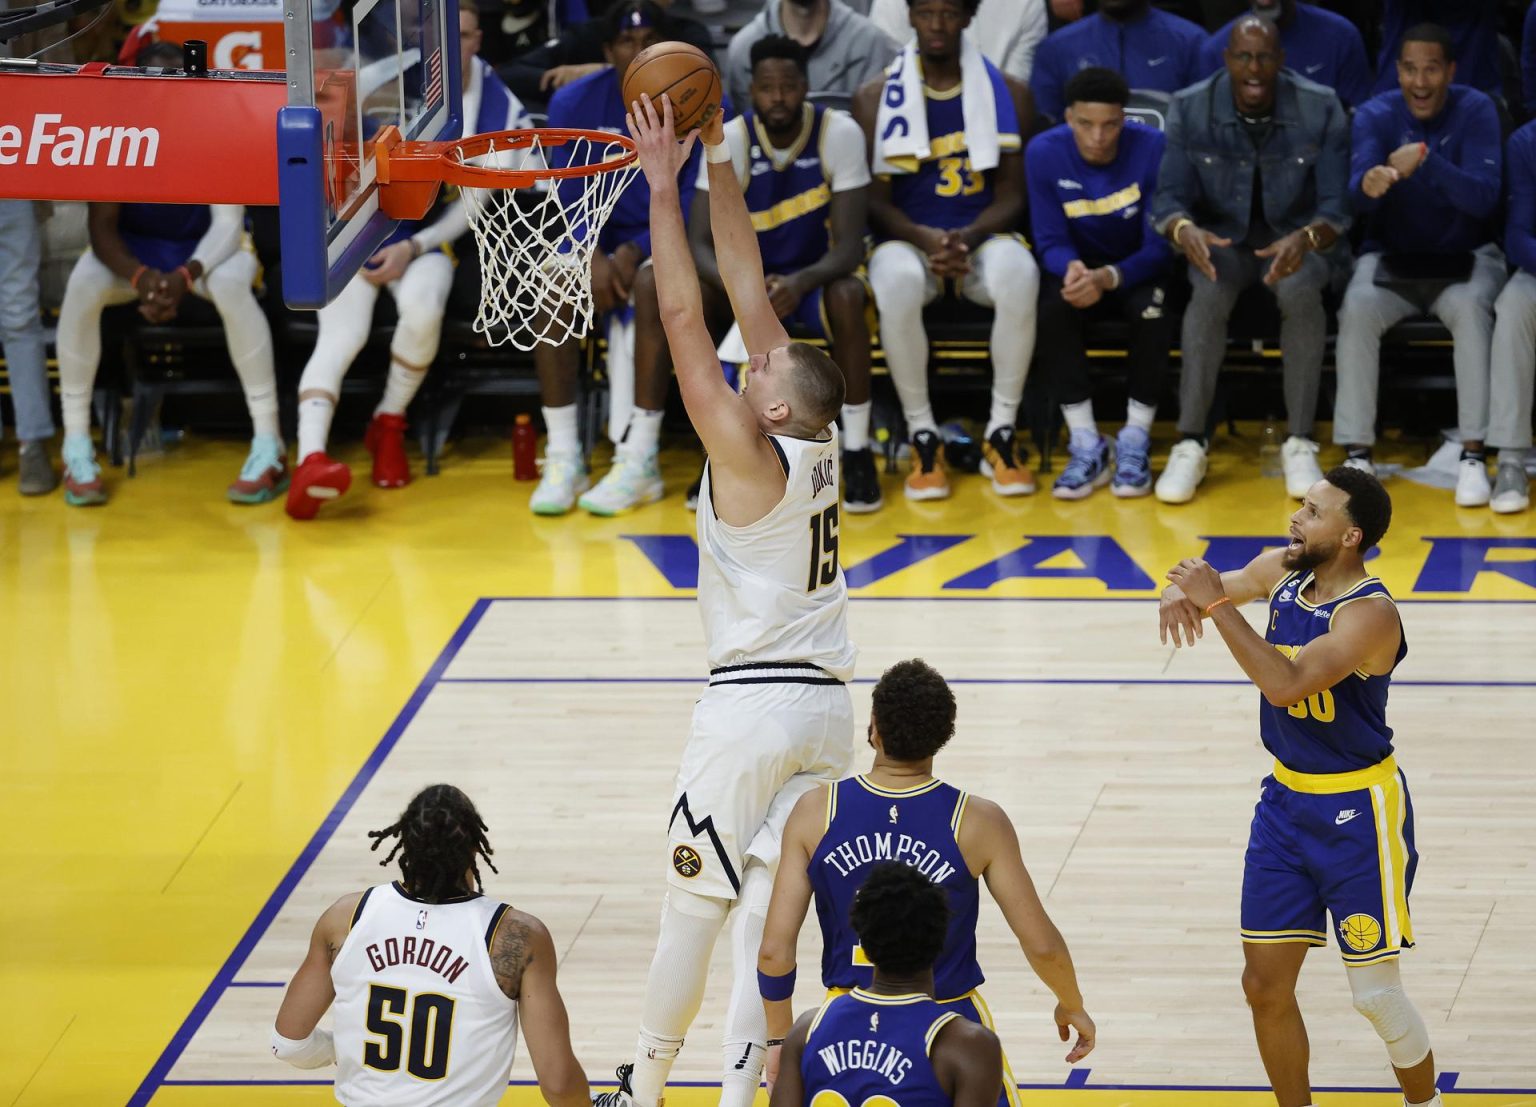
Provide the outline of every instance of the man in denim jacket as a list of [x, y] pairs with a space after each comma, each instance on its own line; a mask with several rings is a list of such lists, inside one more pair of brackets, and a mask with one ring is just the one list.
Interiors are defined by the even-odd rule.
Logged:
[[1152, 209], [1154, 224], [1189, 260], [1193, 293], [1182, 327], [1183, 364], [1178, 427], [1181, 435], [1154, 490], [1163, 503], [1188, 503], [1207, 470], [1205, 427], [1225, 352], [1227, 321], [1240, 292], [1260, 280], [1274, 293], [1282, 313], [1281, 340], [1289, 435], [1281, 451], [1288, 494], [1299, 499], [1321, 475], [1312, 438], [1326, 334], [1322, 294], [1331, 277], [1325, 254], [1348, 227], [1349, 124], [1334, 92], [1282, 70], [1285, 60], [1275, 25], [1249, 15], [1234, 23], [1225, 54], [1225, 70], [1175, 95], [1169, 119], [1166, 148]]

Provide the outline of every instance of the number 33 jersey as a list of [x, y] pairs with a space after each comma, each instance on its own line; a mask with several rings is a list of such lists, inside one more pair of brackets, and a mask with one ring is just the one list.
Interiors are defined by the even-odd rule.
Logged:
[[711, 466], [706, 462], [697, 511], [699, 558], [698, 599], [703, 621], [708, 661], [712, 670], [768, 662], [810, 662], [841, 682], [851, 679], [856, 653], [847, 633], [847, 589], [839, 559], [840, 454], [836, 426], [832, 426], [825, 441], [768, 435], [786, 475], [785, 495], [767, 515], [746, 527], [733, 527], [719, 520], [714, 510]]
[[[1306, 774], [1340, 774], [1376, 765], [1393, 753], [1393, 731], [1385, 719], [1391, 674], [1373, 675], [1356, 670], [1336, 684], [1295, 704], [1277, 707], [1260, 698], [1261, 737], [1267, 750], [1287, 769]], [[1377, 577], [1367, 577], [1327, 603], [1312, 603], [1307, 597], [1314, 584], [1311, 572], [1295, 572], [1282, 579], [1271, 592], [1265, 637], [1277, 650], [1294, 659], [1304, 646], [1328, 632], [1337, 612], [1355, 602], [1394, 603], [1389, 592]], [[1400, 664], [1407, 651], [1405, 635], [1400, 641], [1394, 665]]]
[[491, 1107], [502, 1099], [516, 1050], [518, 1025], [517, 1003], [504, 994], [493, 972], [489, 949], [508, 906], [477, 895], [439, 904], [413, 900], [398, 882], [374, 887], [364, 893], [330, 971], [335, 989], [334, 1038], [337, 1060], [336, 1097], [345, 1107]]

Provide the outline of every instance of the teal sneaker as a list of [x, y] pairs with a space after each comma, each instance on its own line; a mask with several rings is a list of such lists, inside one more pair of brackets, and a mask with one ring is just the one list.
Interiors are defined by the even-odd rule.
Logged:
[[96, 462], [93, 443], [88, 435], [74, 435], [66, 437], [62, 451], [64, 469], [65, 501], [72, 506], [97, 506], [105, 504], [108, 498], [103, 481], [100, 467]]
[[268, 502], [285, 492], [289, 484], [289, 477], [286, 450], [281, 440], [269, 435], [261, 435], [253, 439], [250, 451], [237, 480], [227, 488], [227, 497], [231, 502], [243, 504], [258, 504]]

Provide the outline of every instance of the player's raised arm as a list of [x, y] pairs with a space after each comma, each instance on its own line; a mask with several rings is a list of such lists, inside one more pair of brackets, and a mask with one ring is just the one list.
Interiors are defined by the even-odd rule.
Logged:
[[324, 912], [314, 927], [307, 953], [285, 993], [276, 1018], [272, 1038], [272, 1052], [275, 1057], [297, 1068], [312, 1069], [335, 1064], [335, 1050], [331, 1032], [318, 1028], [318, 1023], [336, 998], [330, 971], [336, 954], [345, 938], [352, 915], [356, 910], [361, 893], [355, 893], [342, 898]]
[[688, 414], [712, 461], [729, 468], [745, 472], [768, 447], [748, 407], [739, 401], [721, 375], [715, 348], [704, 322], [701, 291], [682, 216], [678, 172], [686, 164], [696, 134], [681, 143], [676, 140], [670, 99], [663, 95], [660, 115], [648, 96], [643, 96], [627, 116], [629, 131], [636, 140], [640, 164], [650, 186], [651, 245], [659, 308], [679, 384]]
[[[1287, 573], [1282, 563], [1285, 553], [1284, 547], [1262, 552], [1240, 569], [1221, 572], [1220, 579], [1224, 593], [1233, 606], [1240, 606], [1268, 596], [1274, 587]], [[1203, 636], [1203, 621], [1209, 614], [1202, 605], [1194, 604], [1170, 572], [1170, 584], [1162, 591], [1159, 610], [1161, 643], [1167, 645], [1171, 637], [1176, 647], [1193, 645], [1196, 639]]]
[[720, 112], [716, 112], [700, 134], [705, 147], [709, 187], [710, 222], [718, 267], [745, 344], [750, 354], [763, 354], [786, 345], [791, 341], [768, 296], [759, 245], [724, 135]]

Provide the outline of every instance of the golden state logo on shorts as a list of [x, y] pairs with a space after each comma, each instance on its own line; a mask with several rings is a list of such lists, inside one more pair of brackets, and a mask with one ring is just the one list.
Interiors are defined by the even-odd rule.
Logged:
[[1381, 942], [1382, 932], [1380, 924], [1373, 916], [1365, 914], [1356, 914], [1348, 917], [1339, 924], [1339, 932], [1344, 942], [1355, 952], [1367, 952], [1375, 948]]
[[682, 877], [690, 879], [698, 876], [702, 869], [702, 860], [695, 850], [686, 845], [679, 845], [674, 850], [672, 857], [672, 864], [675, 872]]

